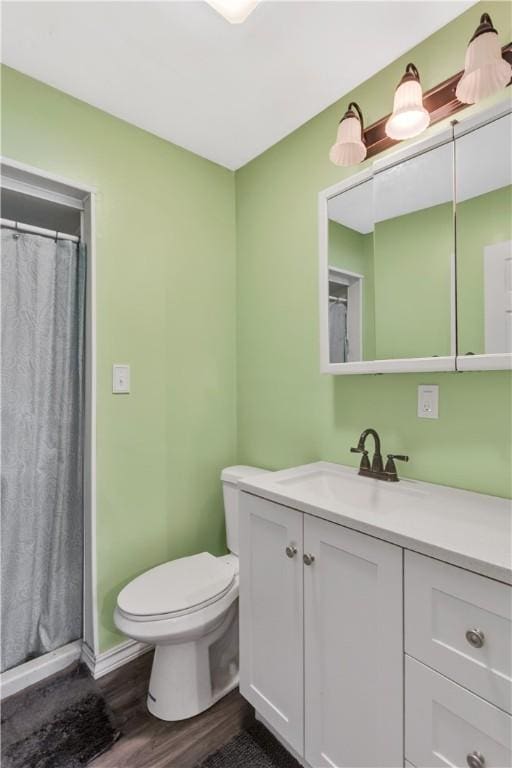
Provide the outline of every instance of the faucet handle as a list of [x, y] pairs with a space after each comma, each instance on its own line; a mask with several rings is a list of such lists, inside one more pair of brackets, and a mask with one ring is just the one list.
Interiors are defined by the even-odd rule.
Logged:
[[394, 459], [401, 461], [408, 462], [410, 458], [406, 455], [388, 454], [387, 456], [387, 460], [384, 471], [387, 476], [387, 479], [394, 482], [398, 481], [398, 476], [396, 467]]
[[371, 470], [370, 463], [368, 457], [368, 452], [366, 449], [358, 447], [357, 448], [351, 447], [350, 451], [353, 453], [358, 453], [362, 454], [360, 465], [360, 469], [367, 470]]

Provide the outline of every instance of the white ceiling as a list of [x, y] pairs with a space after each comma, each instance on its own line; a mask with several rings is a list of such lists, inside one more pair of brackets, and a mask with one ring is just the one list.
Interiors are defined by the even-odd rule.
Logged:
[[306, 2], [261, 2], [242, 25], [229, 25], [208, 3], [195, 0], [160, 2], [2, 2], [2, 62], [110, 113], [229, 168], [236, 170], [472, 5], [474, 0], [371, 1], [313, 0]]

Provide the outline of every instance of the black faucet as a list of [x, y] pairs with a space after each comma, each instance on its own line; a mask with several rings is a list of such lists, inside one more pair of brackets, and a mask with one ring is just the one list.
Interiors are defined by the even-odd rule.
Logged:
[[[361, 434], [356, 448], [352, 447], [350, 452], [362, 454], [359, 471], [359, 475], [370, 477], [390, 482], [396, 482], [399, 480], [395, 463], [395, 460], [408, 461], [409, 457], [405, 455], [388, 454], [386, 465], [384, 468], [381, 450], [381, 443], [380, 438], [376, 430], [372, 428], [367, 428]], [[366, 440], [369, 435], [373, 436], [375, 448], [371, 464], [368, 457], [368, 451], [365, 447]]]

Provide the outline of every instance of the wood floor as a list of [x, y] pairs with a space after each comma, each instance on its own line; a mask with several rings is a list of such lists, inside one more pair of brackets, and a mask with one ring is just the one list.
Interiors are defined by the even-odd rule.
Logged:
[[153, 653], [148, 653], [97, 681], [118, 720], [122, 735], [113, 748], [93, 762], [89, 768], [194, 768], [208, 755], [229, 741], [241, 730], [253, 721], [255, 713], [235, 689], [210, 709], [193, 719], [172, 723], [161, 721], [149, 714], [145, 703]]

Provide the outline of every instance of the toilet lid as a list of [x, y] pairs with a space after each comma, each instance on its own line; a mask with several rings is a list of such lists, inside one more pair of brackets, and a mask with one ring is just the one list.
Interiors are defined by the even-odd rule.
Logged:
[[236, 571], [234, 562], [230, 559], [218, 558], [206, 552], [164, 563], [146, 572], [129, 583], [118, 595], [118, 607], [126, 613], [138, 616], [155, 616], [161, 614], [183, 613], [223, 595], [229, 588], [234, 580]]

